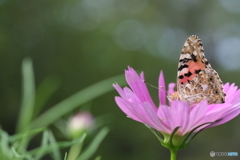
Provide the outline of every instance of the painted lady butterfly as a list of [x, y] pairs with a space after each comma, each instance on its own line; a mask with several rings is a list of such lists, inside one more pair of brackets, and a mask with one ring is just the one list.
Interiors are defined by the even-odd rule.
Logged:
[[223, 91], [222, 82], [217, 72], [213, 69], [208, 61], [205, 57], [202, 43], [200, 39], [196, 35], [192, 35], [185, 41], [180, 58], [178, 66], [177, 81], [177, 91], [167, 97], [171, 100], [175, 100], [176, 99], [189, 102], [191, 104], [195, 104], [203, 100], [207, 100], [209, 104], [220, 103], [224, 103], [226, 94]]

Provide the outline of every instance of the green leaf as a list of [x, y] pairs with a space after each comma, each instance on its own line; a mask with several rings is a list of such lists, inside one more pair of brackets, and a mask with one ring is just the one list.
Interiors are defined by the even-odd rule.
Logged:
[[101, 156], [98, 156], [94, 159], [97, 160], [101, 160]]
[[64, 160], [67, 160], [67, 155], [69, 154], [65, 153]]
[[68, 124], [67, 125], [68, 121], [65, 119], [62, 118], [58, 119], [55, 123], [54, 121], [53, 126], [55, 126], [61, 133], [64, 137], [69, 137], [69, 135], [67, 131], [66, 127]]
[[27, 58], [23, 60], [22, 67], [22, 86], [23, 94], [22, 92], [23, 97], [22, 98], [22, 102], [21, 107], [20, 114], [17, 126], [17, 131], [19, 132], [23, 130], [32, 120], [32, 116], [34, 108], [35, 92], [34, 73], [31, 59]]
[[52, 148], [52, 156], [54, 160], [61, 160], [62, 159], [61, 156], [60, 151], [55, 138], [52, 133], [52, 132], [49, 131], [49, 139], [50, 145]]
[[85, 151], [81, 154], [77, 160], [88, 160], [96, 151], [103, 140], [106, 136], [109, 131], [110, 130], [106, 127], [102, 129], [97, 135]]
[[[81, 142], [85, 139], [86, 135], [87, 134], [83, 134], [81, 137], [72, 141], [60, 142], [59, 141], [56, 145], [59, 147], [57, 148], [65, 148], [79, 143], [83, 143]], [[42, 149], [41, 147], [34, 149], [30, 151], [29, 150], [29, 154], [34, 155], [39, 154], [40, 151], [42, 155], [45, 155], [49, 153], [53, 153], [51, 152], [56, 148], [53, 146], [49, 145], [43, 148], [45, 149]]]
[[27, 152], [26, 149], [30, 140], [33, 136], [34, 135], [38, 133], [43, 131], [45, 129], [43, 128], [38, 129], [40, 128], [28, 131], [25, 131], [16, 135], [15, 137], [14, 135], [12, 139], [11, 137], [11, 141], [15, 140], [13, 146], [19, 154], [20, 153], [25, 153]]
[[126, 83], [123, 77], [123, 75], [119, 75], [102, 81], [97, 83], [82, 90], [78, 92], [66, 99], [52, 107], [37, 118], [32, 122], [31, 127], [35, 128], [44, 127], [52, 123], [64, 115], [83, 104], [94, 99], [95, 98], [100, 96], [114, 89], [112, 86], [112, 83], [118, 81], [120, 85], [121, 84], [125, 84]]
[[96, 129], [98, 129], [107, 125], [108, 124], [110, 124], [113, 120], [114, 122], [114, 116], [111, 114], [107, 113], [107, 114], [97, 116], [96, 118], [95, 116], [95, 121], [98, 123], [96, 124], [95, 125], [94, 131]]
[[21, 155], [18, 153], [17, 152], [13, 146], [12, 148], [12, 152], [15, 158], [13, 159], [17, 160], [15, 159], [20, 160], [24, 160], [22, 159], [26, 160], [24, 159], [31, 160], [32, 160], [32, 156], [28, 154]]
[[79, 143], [81, 144], [76, 144], [71, 146], [69, 152], [68, 151], [68, 155], [67, 159], [70, 160], [76, 160], [76, 159], [79, 155], [81, 152], [82, 147], [83, 143]]
[[25, 132], [16, 134], [10, 137], [9, 136], [9, 141], [12, 143], [21, 139], [25, 137], [28, 137], [33, 136], [39, 133], [44, 131], [46, 128], [38, 128], [36, 129], [30, 130]]
[[60, 81], [57, 77], [53, 76], [48, 76], [50, 77], [45, 78], [37, 88], [36, 93], [35, 107], [34, 110], [33, 117], [36, 117], [42, 109], [45, 104], [50, 97], [56, 92], [60, 85]]
[[12, 152], [15, 158], [24, 158], [24, 156], [17, 153], [17, 152], [13, 146], [12, 148]]
[[5, 131], [1, 130], [1, 140], [0, 138], [1, 146], [1, 151], [4, 155], [9, 156], [11, 156], [12, 155], [10, 151], [9, 144], [9, 136]]
[[46, 129], [43, 133], [41, 144], [41, 146], [40, 146], [38, 151], [35, 155], [35, 160], [38, 160], [44, 156], [46, 154], [44, 152], [46, 148], [48, 145], [48, 139], [49, 133]]

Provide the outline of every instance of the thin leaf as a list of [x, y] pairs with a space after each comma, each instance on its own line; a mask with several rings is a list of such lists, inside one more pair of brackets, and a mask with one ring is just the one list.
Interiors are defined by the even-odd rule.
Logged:
[[32, 159], [32, 157], [31, 156], [27, 154], [21, 155], [18, 153], [17, 152], [15, 149], [15, 148], [12, 147], [12, 152], [15, 158], [16, 160], [16, 158], [20, 160], [25, 159]]
[[66, 151], [64, 158], [64, 160], [67, 160], [67, 155], [68, 155]]
[[[18, 145], [15, 149], [20, 153], [26, 153], [26, 149], [28, 145], [30, 140], [33, 136], [33, 135], [38, 133], [44, 130], [42, 127], [42, 129], [40, 128], [41, 129], [36, 129], [32, 131], [26, 131], [19, 135], [22, 135], [18, 137], [21, 138], [17, 141], [14, 141], [18, 143]], [[15, 143], [14, 146], [16, 146]]]
[[178, 130], [180, 127], [179, 126], [177, 127], [173, 130], [167, 143], [169, 144], [167, 145], [169, 145], [173, 148], [174, 148], [173, 141], [172, 141], [175, 134]]
[[114, 120], [114, 116], [111, 114], [108, 113], [106, 114], [95, 117], [95, 121], [98, 123], [96, 124], [94, 129], [98, 129], [107, 125], [108, 124], [109, 124]]
[[22, 95], [23, 95], [22, 99], [22, 103], [21, 107], [20, 114], [17, 126], [17, 131], [19, 132], [23, 130], [31, 121], [34, 108], [35, 92], [34, 73], [31, 59], [27, 58], [23, 60], [22, 67], [22, 88], [23, 92]]
[[28, 137], [26, 132], [23, 133], [23, 138], [21, 138], [18, 142], [17, 141], [18, 145], [15, 149], [18, 151], [16, 152], [22, 153], [26, 153], [28, 144], [30, 140], [30, 136], [29, 135]]
[[37, 160], [43, 157], [44, 156], [44, 152], [46, 148], [48, 145], [48, 139], [49, 133], [46, 129], [43, 133], [41, 144], [41, 146], [40, 146], [38, 151], [35, 155], [35, 159]]
[[1, 130], [1, 142], [0, 140], [1, 144], [1, 150], [3, 153], [4, 154], [7, 156], [11, 156], [11, 154], [9, 146], [9, 141], [8, 143], [9, 136], [5, 131]]
[[68, 151], [68, 156], [67, 160], [76, 160], [76, 159], [79, 155], [81, 153], [82, 145], [84, 143], [79, 143], [81, 144], [76, 144], [71, 146], [69, 152]]
[[[86, 135], [87, 134], [83, 134], [81, 137], [72, 141], [62, 142], [58, 142], [57, 145], [59, 148], [64, 148], [80, 143], [85, 139]], [[42, 154], [45, 155], [49, 153], [52, 153], [52, 150], [55, 149], [55, 148], [51, 146], [48, 146], [44, 148], [44, 151], [42, 151]], [[41, 148], [38, 148], [34, 149], [30, 151], [29, 150], [29, 154], [34, 155], [38, 153]]]
[[16, 134], [10, 137], [9, 136], [9, 140], [12, 144], [14, 141], [17, 141], [21, 139], [22, 138], [36, 135], [37, 134], [44, 131], [46, 128], [37, 128], [39, 129], [35, 129], [27, 131], [23, 133]]
[[67, 132], [66, 128], [68, 121], [62, 118], [58, 119], [55, 123], [54, 121], [53, 125], [54, 126], [62, 133], [64, 137], [68, 137], [69, 135]]
[[52, 107], [33, 121], [31, 125], [33, 128], [37, 128], [49, 125], [64, 115], [83, 104], [94, 99], [95, 98], [100, 96], [112, 90], [113, 90], [112, 83], [118, 81], [120, 85], [121, 84], [125, 84], [126, 83], [124, 79], [123, 80], [123, 75], [119, 75], [102, 81], [97, 83], [78, 92], [66, 99]]
[[56, 92], [60, 85], [60, 80], [56, 77], [52, 76], [48, 76], [50, 77], [45, 78], [37, 88], [36, 93], [35, 107], [34, 110], [33, 117], [36, 117], [42, 109], [45, 104], [50, 97]]
[[101, 156], [98, 156], [94, 159], [97, 160], [101, 160]]
[[96, 151], [103, 140], [106, 136], [109, 131], [110, 130], [106, 127], [102, 129], [97, 135], [87, 149], [81, 154], [77, 160], [88, 160]]
[[43, 148], [47, 147], [48, 143], [48, 139], [49, 133], [46, 129], [43, 133], [43, 135], [41, 143], [41, 147]]
[[12, 151], [14, 156], [16, 157], [14, 158], [24, 158], [24, 156], [18, 154], [16, 150], [14, 150], [16, 149], [12, 147]]
[[178, 145], [178, 149], [182, 149], [186, 147], [192, 139], [194, 136], [194, 132], [199, 128], [205, 125], [209, 125], [208, 126], [212, 124], [213, 123], [215, 122], [206, 122], [208, 123], [204, 123], [192, 129], [187, 135], [181, 143], [179, 147]]
[[62, 159], [61, 156], [60, 151], [55, 138], [52, 133], [52, 132], [49, 131], [49, 139], [50, 145], [52, 148], [52, 156], [54, 160], [61, 160]]

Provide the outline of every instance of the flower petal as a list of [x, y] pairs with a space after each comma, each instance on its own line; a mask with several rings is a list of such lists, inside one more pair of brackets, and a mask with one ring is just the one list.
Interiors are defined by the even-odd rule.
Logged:
[[168, 86], [168, 95], [169, 95], [175, 92], [174, 89], [176, 84], [174, 83], [170, 83]]
[[240, 102], [240, 90], [235, 91], [237, 92], [231, 93], [231, 95], [229, 94], [227, 94], [226, 99], [226, 103], [230, 103], [234, 104], [235, 103]]
[[226, 114], [226, 112], [230, 106], [231, 105], [227, 106], [226, 106], [221, 109], [215, 111], [211, 111], [211, 113], [207, 112], [203, 118], [196, 124], [197, 126], [205, 123], [215, 122], [216, 121], [221, 120], [224, 114], [225, 112]]
[[149, 118], [152, 122], [150, 126], [160, 131], [170, 132], [170, 130], [158, 117], [156, 113], [156, 111], [154, 111], [150, 105], [151, 105], [150, 103], [146, 102], [145, 102], [143, 106], [143, 107]]
[[208, 128], [214, 127], [215, 126], [220, 125], [227, 122], [231, 120], [240, 114], [240, 103], [237, 104], [231, 107], [231, 109], [230, 109], [225, 113], [222, 115], [222, 120], [218, 121], [220, 122], [215, 123], [209, 127]]
[[117, 84], [113, 84], [113, 86], [117, 91], [120, 95], [122, 98], [124, 95], [124, 93], [122, 88]]
[[160, 73], [158, 85], [159, 87], [159, 92], [158, 96], [159, 94], [160, 105], [165, 105], [166, 103], [166, 93], [165, 84], [164, 75], [162, 71]]
[[223, 88], [224, 91], [226, 95], [226, 102], [228, 99], [229, 98], [237, 91], [238, 87], [237, 86], [236, 87], [234, 83], [230, 85], [229, 83], [228, 83], [224, 85]]
[[129, 117], [132, 119], [137, 120], [135, 121], [143, 122], [139, 116], [140, 115], [137, 115], [135, 111], [132, 107], [131, 104], [127, 103], [128, 102], [119, 97], [115, 97], [115, 100], [120, 109]]
[[126, 80], [129, 85], [138, 98], [143, 102], [148, 102], [152, 104], [150, 105], [154, 108], [155, 112], [157, 109], [151, 98], [145, 83], [144, 82], [144, 76], [142, 72], [140, 76], [140, 78], [138, 75], [135, 70], [130, 67], [127, 68], [129, 69], [125, 71]]
[[208, 106], [208, 105], [207, 101], [203, 101], [199, 103], [191, 108], [190, 114], [189, 117], [189, 124], [187, 128], [186, 127], [186, 131], [189, 131], [198, 126], [202, 124], [199, 123], [203, 123], [199, 121], [205, 116]]
[[189, 112], [190, 110], [188, 104], [184, 102], [176, 101], [172, 101], [171, 106], [172, 107], [165, 106], [167, 105], [163, 105], [159, 108], [162, 108], [158, 111], [158, 115], [159, 117], [163, 115], [164, 114], [165, 119], [160, 119], [167, 124], [168, 124], [171, 130], [171, 133], [176, 127], [180, 127], [179, 132], [180, 130], [181, 134], [185, 133], [185, 129], [188, 125], [189, 119]]

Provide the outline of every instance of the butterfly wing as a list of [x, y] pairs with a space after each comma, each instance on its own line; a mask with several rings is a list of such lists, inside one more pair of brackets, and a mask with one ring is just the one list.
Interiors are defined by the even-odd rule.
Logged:
[[184, 100], [192, 103], [196, 103], [206, 98], [209, 104], [216, 103], [224, 103], [225, 95], [222, 86], [222, 82], [217, 72], [213, 70], [210, 64], [206, 58], [205, 58], [203, 46], [201, 41], [196, 35], [192, 35], [185, 41], [180, 58], [178, 67], [177, 82], [177, 90], [180, 100]]

